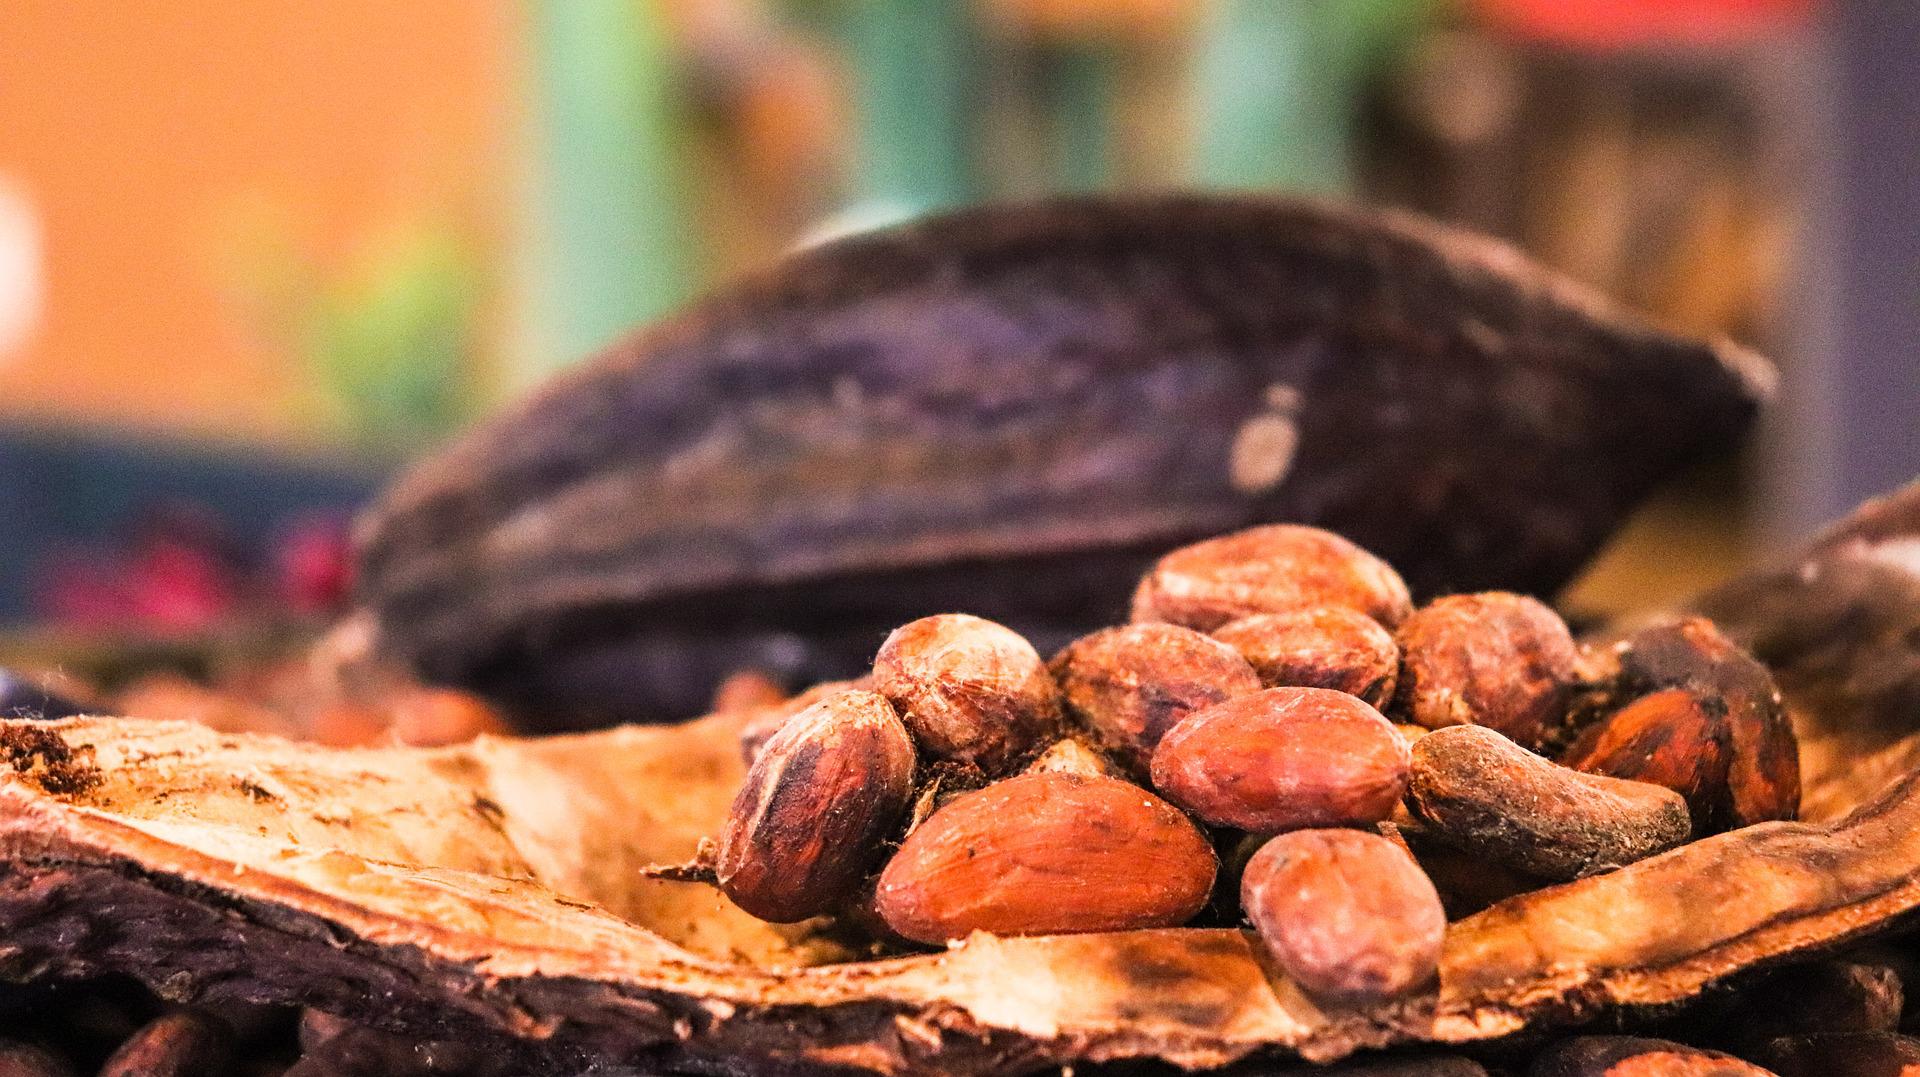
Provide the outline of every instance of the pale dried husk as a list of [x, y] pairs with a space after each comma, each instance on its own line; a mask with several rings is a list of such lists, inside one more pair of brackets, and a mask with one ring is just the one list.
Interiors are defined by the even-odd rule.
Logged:
[[[1826, 645], [1818, 668], [1782, 652], [1780, 669], [1810, 747], [1808, 785], [1819, 821], [1767, 824], [1716, 836], [1614, 872], [1511, 899], [1451, 926], [1437, 987], [1397, 1004], [1341, 1009], [1316, 1005], [1261, 959], [1251, 937], [1237, 930], [1183, 929], [1020, 939], [977, 936], [944, 953], [864, 961], [803, 928], [777, 929], [744, 916], [703, 885], [644, 879], [642, 865], [686, 859], [716, 826], [741, 776], [734, 717], [714, 717], [685, 726], [524, 740], [486, 739], [453, 749], [334, 751], [176, 724], [105, 718], [0, 724], [11, 774], [0, 780], [0, 970], [15, 978], [129, 972], [174, 998], [302, 1003], [422, 1034], [513, 1037], [551, 1052], [670, 1068], [748, 1072], [840, 1067], [887, 1073], [993, 1073], [1055, 1063], [1148, 1056], [1199, 1068], [1262, 1052], [1330, 1059], [1365, 1047], [1421, 1041], [1467, 1043], [1583, 1020], [1609, 1008], [1682, 1002], [1728, 974], [1889, 928], [1920, 903], [1920, 779], [1909, 772], [1876, 792], [1885, 768], [1852, 766], [1838, 745], [1874, 726], [1881, 758], [1913, 759], [1915, 712], [1862, 713], [1889, 698], [1881, 681], [1869, 692], [1836, 688], [1836, 670], [1861, 673]], [[1847, 631], [1890, 647], [1886, 627], [1919, 608], [1887, 604], [1890, 585], [1920, 596], [1913, 559], [1872, 553], [1874, 543], [1914, 543], [1912, 527], [1817, 545], [1786, 579], [1819, 578], [1830, 555], [1896, 574], [1859, 593]], [[1765, 602], [1717, 600], [1732, 628], [1762, 642], [1779, 627]]]

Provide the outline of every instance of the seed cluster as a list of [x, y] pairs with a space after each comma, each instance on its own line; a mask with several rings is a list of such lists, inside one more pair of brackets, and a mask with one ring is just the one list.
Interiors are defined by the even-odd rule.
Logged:
[[1616, 867], [1722, 829], [1794, 815], [1798, 798], [1798, 749], [1766, 670], [1697, 618], [1655, 627], [1600, 650], [1583, 651], [1551, 608], [1507, 592], [1446, 596], [1417, 608], [1392, 567], [1336, 535], [1306, 527], [1273, 524], [1199, 543], [1162, 558], [1135, 590], [1132, 623], [1089, 634], [1046, 661], [1015, 631], [975, 616], [942, 613], [901, 626], [881, 645], [869, 676], [742, 708], [743, 746], [751, 765], [718, 847], [713, 876], [742, 909], [779, 923], [837, 914], [895, 944], [949, 944], [977, 931], [1013, 935], [1171, 927], [1207, 917], [1251, 924], [1281, 970], [1315, 998], [1378, 1000], [1418, 990], [1435, 979], [1449, 916], [1509, 894]]

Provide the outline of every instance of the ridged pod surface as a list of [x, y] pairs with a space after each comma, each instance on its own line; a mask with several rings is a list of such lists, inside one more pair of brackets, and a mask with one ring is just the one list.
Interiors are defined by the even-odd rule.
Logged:
[[383, 648], [435, 678], [484, 688], [518, 703], [539, 727], [694, 715], [726, 672], [750, 664], [806, 682], [856, 674], [886, 630], [929, 610], [960, 609], [1004, 622], [1048, 651], [1116, 617], [1129, 587], [1156, 557], [1185, 542], [1265, 521], [1307, 522], [1339, 531], [1398, 567], [1416, 591], [1492, 587], [1550, 594], [1577, 569], [1654, 481], [1728, 443], [1746, 426], [1771, 376], [1755, 356], [1653, 331], [1504, 246], [1405, 217], [1371, 215], [1312, 203], [1244, 196], [1071, 200], [965, 211], [805, 250], [615, 344], [402, 475], [361, 522], [357, 580]]

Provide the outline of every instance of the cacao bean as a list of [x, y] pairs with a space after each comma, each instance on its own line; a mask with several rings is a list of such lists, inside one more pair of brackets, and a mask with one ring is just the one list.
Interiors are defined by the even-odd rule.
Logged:
[[1727, 1011], [1718, 1022], [1722, 1038], [1735, 1047], [1755, 1047], [1777, 1038], [1842, 1033], [1895, 1031], [1900, 1024], [1905, 998], [1900, 974], [1886, 965], [1844, 960], [1820, 960], [1789, 966], [1754, 984], [1740, 986], [1727, 1002]]
[[1606, 1035], [1575, 1037], [1550, 1046], [1537, 1055], [1528, 1071], [1528, 1077], [1772, 1077], [1769, 1071], [1724, 1053], [1653, 1038]]
[[1010, 935], [1070, 933], [1173, 926], [1192, 918], [1208, 901], [1217, 866], [1212, 847], [1189, 819], [1157, 796], [1122, 780], [1054, 772], [1021, 774], [952, 799], [914, 830], [882, 871], [876, 895], [876, 911], [895, 933], [922, 943], [959, 940], [975, 930]]
[[1396, 634], [1402, 651], [1402, 666], [1395, 706], [1413, 722], [1432, 729], [1461, 724], [1486, 725], [1527, 748], [1539, 748], [1564, 719], [1574, 684], [1577, 650], [1565, 623], [1549, 608], [1528, 596], [1500, 592], [1442, 597], [1412, 614]]
[[1188, 716], [1168, 732], [1152, 756], [1153, 785], [1175, 803], [1212, 824], [1268, 833], [1300, 828], [1376, 822], [1388, 818], [1404, 792], [1409, 762], [1408, 744], [1384, 717], [1356, 697], [1327, 689], [1275, 688], [1232, 699]]
[[1436, 887], [1450, 921], [1465, 918], [1508, 898], [1552, 885], [1553, 881], [1492, 861], [1448, 843], [1416, 820], [1409, 819], [1410, 825], [1396, 825], [1396, 829], [1419, 865]]
[[1295, 831], [1270, 839], [1248, 862], [1241, 879], [1242, 905], [1280, 968], [1312, 996], [1350, 1001], [1372, 1001], [1398, 996], [1428, 984], [1436, 974], [1447, 922], [1440, 899], [1431, 882], [1401, 846], [1379, 835], [1345, 829]]
[[221, 1067], [230, 1053], [230, 1030], [212, 1018], [189, 1011], [181, 1011], [161, 1017], [147, 1025], [120, 1046], [99, 1071], [99, 1077], [197, 1077], [214, 1072]]
[[1597, 692], [1598, 707], [1622, 698], [1632, 701], [1588, 726], [1561, 759], [1581, 770], [1667, 785], [1687, 797], [1700, 836], [1769, 820], [1794, 818], [1799, 807], [1800, 779], [1798, 744], [1780, 695], [1765, 667], [1741, 651], [1704, 618], [1692, 617], [1635, 633], [1611, 652], [1617, 668]]
[[1387, 625], [1397, 625], [1412, 608], [1407, 586], [1390, 565], [1341, 536], [1317, 528], [1288, 524], [1273, 524], [1240, 531], [1184, 547], [1162, 557], [1141, 580], [1133, 596], [1132, 617], [1135, 622], [1164, 621], [1210, 632], [1244, 616], [1329, 606], [1349, 607]]
[[1153, 623], [1109, 628], [1080, 639], [1057, 654], [1049, 667], [1059, 686], [1065, 710], [1095, 737], [1099, 744], [1136, 773], [1145, 775], [1154, 749], [1169, 728], [1190, 713], [1260, 689], [1260, 681], [1252, 667], [1231, 647], [1192, 630], [1171, 624]]
[[1457, 726], [1432, 732], [1414, 745], [1407, 787], [1408, 804], [1417, 820], [1446, 841], [1491, 861], [1549, 879], [1564, 880], [1632, 862], [1686, 841], [1690, 827], [1685, 802], [1677, 793], [1657, 785], [1582, 773], [1556, 764], [1522, 748], [1487, 726]]
[[390, 712], [390, 728], [395, 738], [403, 745], [426, 747], [464, 743], [482, 735], [509, 736], [514, 731], [497, 710], [473, 694], [452, 689], [428, 687], [408, 687], [396, 691], [386, 702]]
[[900, 819], [912, 796], [915, 755], [908, 733], [888, 701], [873, 692], [850, 690], [826, 697], [798, 715], [767, 742], [732, 805], [715, 866], [719, 886], [737, 906], [765, 920], [788, 923], [829, 912], [856, 891], [863, 877], [879, 856], [881, 841]]
[[1788, 1037], [1774, 1040], [1753, 1052], [1752, 1058], [1782, 1077], [1920, 1077], [1920, 1039], [1891, 1032], [1854, 1032]]
[[0, 1040], [0, 1077], [74, 1077], [74, 1069], [64, 1060], [47, 1049], [32, 1044], [9, 1040]]
[[1357, 696], [1376, 708], [1385, 708], [1394, 695], [1400, 662], [1399, 650], [1392, 634], [1371, 617], [1351, 609], [1337, 606], [1305, 609], [1275, 614], [1259, 614], [1235, 620], [1214, 631], [1213, 637], [1233, 647], [1251, 664], [1266, 687], [1312, 687], [1332, 689]]
[[985, 619], [963, 614], [940, 614], [913, 621], [890, 634], [874, 659], [873, 688], [893, 703], [922, 753], [929, 759], [972, 765], [989, 776], [1003, 775], [1050, 740], [1062, 721], [1057, 689], [1035, 649], [1017, 633]]
[[765, 671], [752, 668], [745, 668], [732, 673], [717, 686], [709, 706], [709, 712], [714, 713], [754, 710], [786, 702], [790, 697], [780, 683]]
[[1256, 1067], [1236, 1066], [1220, 1072], [1220, 1077], [1488, 1077], [1488, 1071], [1478, 1063], [1464, 1057], [1448, 1055], [1419, 1054], [1411, 1057], [1371, 1058], [1327, 1065], [1304, 1064], [1275, 1066], [1271, 1064], [1262, 1064]]
[[1116, 765], [1103, 753], [1076, 739], [1066, 738], [1053, 744], [1032, 761], [1025, 769], [1024, 773], [1051, 772], [1118, 778], [1125, 777]]
[[796, 715], [824, 698], [849, 689], [871, 690], [871, 679], [863, 677], [855, 680], [829, 681], [814, 686], [786, 700], [752, 708], [743, 721], [739, 735], [743, 761], [751, 765], [766, 741]]

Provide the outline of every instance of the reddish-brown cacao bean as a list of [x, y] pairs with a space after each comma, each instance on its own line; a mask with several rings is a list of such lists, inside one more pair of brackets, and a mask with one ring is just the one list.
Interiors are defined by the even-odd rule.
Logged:
[[1300, 828], [1377, 822], [1390, 816], [1404, 791], [1410, 752], [1406, 742], [1384, 717], [1356, 697], [1327, 689], [1273, 688], [1227, 701], [1187, 717], [1166, 734], [1152, 757], [1153, 786], [1174, 802], [1212, 824], [1268, 833]]
[[1258, 691], [1262, 684], [1252, 667], [1232, 647], [1187, 628], [1165, 623], [1144, 623], [1111, 628], [1086, 636], [1063, 649], [1049, 664], [1068, 714], [1090, 733], [1100, 745], [1136, 773], [1145, 775], [1153, 750], [1169, 728], [1189, 714], [1234, 697]]

